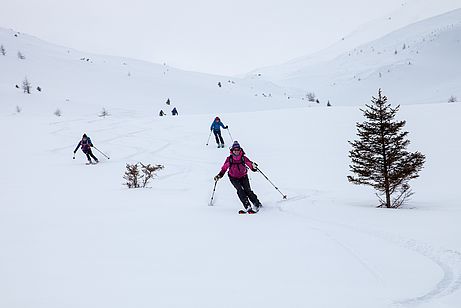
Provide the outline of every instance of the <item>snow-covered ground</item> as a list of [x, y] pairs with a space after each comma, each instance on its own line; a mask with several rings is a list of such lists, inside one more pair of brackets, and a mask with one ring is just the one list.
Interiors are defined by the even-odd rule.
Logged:
[[332, 105], [356, 105], [366, 103], [371, 95], [381, 86], [389, 96], [395, 97], [395, 102], [402, 104], [413, 104], [445, 102], [452, 96], [461, 97], [461, 22], [461, 8], [452, 11], [411, 24], [407, 24], [391, 32], [384, 32], [384, 28], [391, 26], [387, 23], [394, 23], [394, 19], [378, 23], [383, 29], [378, 32], [383, 34], [372, 38], [368, 32], [368, 41], [363, 36], [367, 32], [362, 29], [329, 48], [312, 56], [293, 60], [288, 63], [255, 71], [248, 76], [255, 79], [255, 74], [261, 79], [269, 80], [287, 87], [293, 87], [315, 93], [323, 104], [329, 100]]
[[[312, 108], [220, 114], [235, 140], [239, 140], [250, 158], [259, 163], [261, 170], [289, 197], [286, 201], [259, 173], [251, 173], [251, 185], [265, 206], [256, 216], [238, 215], [239, 201], [227, 177], [218, 182], [214, 206], [208, 206], [213, 186], [213, 179], [228, 153], [228, 149], [217, 149], [212, 142], [206, 146], [210, 123], [215, 114], [163, 117], [114, 115], [104, 118], [95, 116], [56, 117], [52, 115], [2, 114], [0, 122], [3, 140], [0, 215], [0, 307], [286, 307], [458, 307], [461, 300], [461, 215], [459, 183], [461, 148], [458, 143], [460, 103], [403, 107], [400, 116], [406, 120], [412, 143], [410, 149], [416, 149], [427, 155], [427, 162], [419, 179], [412, 182], [416, 195], [403, 210], [376, 209], [377, 200], [370, 189], [347, 183], [349, 141], [355, 137], [355, 122], [363, 119], [357, 107]], [[122, 185], [125, 164], [137, 162], [165, 165], [148, 189], [129, 189]], [[110, 161], [95, 151], [101, 164], [87, 166], [80, 150], [72, 161], [73, 150], [84, 131], [91, 136], [96, 147], [110, 156]], [[223, 131], [226, 142], [230, 142], [229, 133]]]
[[[260, 76], [243, 79], [181, 71], [167, 66], [120, 58], [93, 55], [49, 44], [22, 33], [0, 29], [0, 42], [8, 53], [0, 56], [0, 128], [2, 135], [0, 190], [0, 307], [14, 308], [189, 307], [318, 307], [376, 308], [393, 307], [458, 308], [461, 302], [461, 211], [459, 183], [461, 147], [459, 143], [461, 104], [439, 100], [436, 104], [403, 105], [398, 117], [407, 120], [411, 151], [419, 150], [426, 155], [426, 164], [418, 179], [411, 182], [415, 195], [404, 208], [397, 210], [376, 209], [377, 200], [370, 188], [350, 185], [345, 177], [349, 174], [348, 141], [356, 138], [356, 122], [363, 120], [359, 107], [339, 107], [340, 102], [328, 108], [301, 100], [302, 92], [285, 88], [263, 80]], [[284, 199], [260, 173], [250, 173], [252, 187], [264, 206], [257, 215], [237, 215], [241, 205], [227, 176], [218, 182], [213, 206], [209, 206], [215, 177], [228, 154], [228, 148], [216, 148], [212, 136], [207, 147], [210, 125], [216, 115], [230, 128], [222, 132], [227, 144], [237, 139], [248, 155], [288, 198]], [[165, 165], [146, 189], [129, 189], [122, 184], [126, 165], [137, 162]], [[96, 147], [108, 155], [108, 160], [95, 150], [99, 165], [87, 165], [81, 151], [72, 159], [74, 149], [83, 133], [89, 134]], [[453, 26], [433, 41], [454, 42], [452, 34], [459, 33], [459, 26]], [[32, 84], [32, 94], [24, 94], [19, 87], [26, 76]], [[369, 100], [378, 90], [371, 85], [361, 94]], [[383, 92], [392, 104], [402, 99], [401, 95], [390, 95], [384, 86]], [[444, 86], [451, 81], [457, 88], [459, 76], [453, 74], [444, 79]], [[437, 58], [425, 56], [424, 61], [432, 67]], [[180, 115], [175, 117], [168, 115], [172, 107], [177, 107]], [[106, 118], [98, 116], [103, 107], [110, 113]], [[446, 59], [457, 56], [448, 49]], [[158, 117], [160, 108], [169, 116]], [[18, 50], [27, 58], [18, 60]], [[63, 113], [59, 117], [52, 114], [58, 109]], [[350, 87], [347, 94], [354, 94], [356, 88]], [[172, 105], [164, 105], [168, 97]], [[426, 96], [426, 102], [435, 98]]]
[[[184, 71], [170, 67], [167, 63], [157, 64], [130, 59], [91, 54], [52, 44], [26, 34], [0, 28], [0, 43], [6, 51], [6, 56], [0, 55], [0, 90], [1, 96], [0, 112], [15, 112], [17, 106], [27, 113], [40, 114], [46, 113], [53, 114], [58, 108], [63, 115], [90, 114], [99, 114], [104, 107], [110, 112], [124, 113], [133, 111], [139, 114], [157, 116], [162, 109], [168, 115], [174, 106], [181, 114], [196, 114], [206, 110], [210, 112], [236, 112], [246, 103], [246, 110], [262, 110], [293, 107], [307, 104], [301, 100], [287, 99], [291, 96], [301, 97], [295, 90], [289, 91], [270, 82], [254, 78], [244, 79]], [[32, 92], [31, 96], [23, 95], [21, 87], [26, 77], [30, 83]], [[18, 58], [18, 51], [24, 56], [22, 60]], [[164, 103], [170, 98], [170, 106]], [[36, 88], [41, 87], [40, 93]]]

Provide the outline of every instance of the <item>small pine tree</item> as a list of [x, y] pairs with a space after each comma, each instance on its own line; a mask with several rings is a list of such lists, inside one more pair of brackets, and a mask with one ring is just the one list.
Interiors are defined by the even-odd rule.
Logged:
[[16, 111], [17, 113], [21, 113], [22, 110], [20, 106], [19, 108], [18, 104], [16, 107]]
[[[392, 108], [387, 102], [387, 96], [382, 96], [380, 88], [377, 98], [373, 97], [370, 105], [366, 105], [367, 109], [361, 110], [367, 120], [362, 123], [357, 123], [357, 127], [359, 140], [349, 142], [353, 149], [349, 152], [352, 163], [349, 167], [356, 176], [348, 176], [349, 182], [359, 185], [369, 185], [378, 191], [377, 195], [380, 201], [380, 207], [399, 208], [407, 198], [412, 195], [408, 181], [418, 177], [418, 173], [423, 167], [425, 156], [419, 152], [410, 153], [405, 150], [411, 141], [405, 139], [409, 132], [401, 132], [406, 122], [393, 120], [400, 107]], [[385, 199], [380, 198], [384, 195]]]
[[18, 51], [17, 55], [19, 59], [23, 60], [27, 58], [19, 51]]
[[6, 56], [6, 51], [3, 45], [0, 45], [0, 53], [4, 56]]
[[329, 100], [328, 99], [327, 106], [327, 107], [331, 107], [331, 104]]
[[59, 118], [62, 114], [62, 113], [60, 109], [58, 108], [57, 108], [54, 113], [54, 115], [58, 116]]
[[24, 92], [25, 93], [30, 94], [30, 91], [31, 85], [26, 76], [25, 79], [24, 79], [22, 84], [22, 88]]
[[454, 96], [450, 96], [450, 98], [448, 100], [449, 103], [456, 102], [457, 102], [457, 98]]

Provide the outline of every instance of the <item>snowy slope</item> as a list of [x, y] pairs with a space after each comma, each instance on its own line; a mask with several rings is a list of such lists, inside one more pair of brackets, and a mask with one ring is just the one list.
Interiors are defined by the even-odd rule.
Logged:
[[461, 47], [461, 8], [445, 14], [427, 19], [396, 30], [378, 39], [371, 40], [366, 43], [354, 45], [370, 36], [366, 30], [356, 32], [351, 37], [323, 52], [306, 58], [295, 60], [285, 65], [259, 70], [262, 79], [271, 80], [282, 85], [300, 88], [307, 92], [315, 92], [322, 101], [330, 100], [334, 104], [340, 105], [351, 104], [362, 104], [368, 101], [368, 97], [381, 87], [399, 103], [406, 104], [446, 101], [452, 95], [461, 95], [461, 55], [459, 51]]
[[[403, 106], [398, 117], [407, 120], [411, 150], [421, 151], [428, 158], [420, 177], [411, 182], [415, 195], [402, 210], [376, 209], [377, 200], [370, 188], [353, 186], [347, 182], [349, 141], [355, 138], [355, 122], [363, 120], [358, 107], [337, 107], [308, 109], [299, 92], [290, 92], [256, 76], [243, 80], [195, 73], [129, 59], [92, 55], [49, 44], [32, 37], [0, 29], [0, 42], [7, 50], [7, 56], [0, 55], [0, 128], [2, 136], [0, 191], [0, 307], [16, 308], [187, 307], [320, 307], [375, 308], [395, 307], [458, 308], [461, 301], [461, 195], [458, 178], [461, 172], [459, 140], [461, 103]], [[208, 206], [216, 176], [229, 151], [216, 148], [212, 138], [206, 147], [211, 121], [218, 113], [229, 130], [222, 133], [228, 145], [238, 139], [250, 158], [259, 163], [260, 169], [289, 197], [285, 201], [260, 173], [250, 173], [251, 185], [265, 207], [256, 215], [237, 215], [241, 206], [234, 189], [226, 176], [217, 184], [214, 206]], [[405, 50], [383, 56], [392, 66], [394, 57], [406, 60], [419, 45], [419, 55], [428, 57], [437, 44], [451, 42], [459, 27], [453, 22], [453, 27], [441, 28], [423, 41], [411, 41], [417, 31], [427, 32], [423, 23], [407, 29], [410, 36], [391, 35], [376, 42], [375, 50], [407, 45]], [[126, 163], [162, 164], [166, 166], [146, 189], [128, 189], [122, 184]], [[81, 150], [72, 160], [73, 151], [83, 132], [90, 135], [96, 147], [111, 157], [107, 159], [95, 150], [102, 163], [86, 166]], [[168, 96], [181, 114], [177, 117], [157, 117]], [[26, 74], [34, 86], [30, 96], [15, 87]], [[359, 67], [375, 68], [373, 52], [367, 51]], [[352, 69], [346, 60], [344, 71], [332, 66], [329, 71], [337, 71], [338, 82]], [[375, 89], [368, 87], [362, 94], [368, 102]], [[104, 118], [97, 115], [104, 106], [112, 114]], [[393, 104], [401, 99], [383, 90]], [[18, 49], [27, 57], [23, 61], [16, 57]], [[454, 74], [441, 81], [458, 82]], [[62, 117], [52, 115], [56, 108], [62, 109]], [[455, 56], [447, 49], [446, 59]]]
[[[296, 102], [288, 100], [285, 90], [269, 82], [256, 79], [243, 80], [226, 76], [219, 76], [183, 71], [170, 67], [166, 64], [161, 65], [129, 59], [90, 54], [50, 44], [28, 35], [0, 28], [0, 43], [6, 50], [6, 56], [0, 55], [0, 92], [2, 99], [0, 106], [0, 112], [14, 113], [17, 105], [26, 112], [39, 113], [52, 113], [59, 108], [63, 116], [77, 113], [96, 114], [105, 108], [112, 112], [125, 112], [155, 115], [162, 109], [168, 114], [175, 105], [181, 114], [208, 112], [237, 111], [238, 107], [235, 102], [245, 102], [248, 110], [256, 110], [296, 106]], [[26, 77], [32, 83], [32, 95], [25, 95], [15, 85], [21, 86]], [[18, 51], [26, 57], [23, 61], [17, 57]], [[171, 102], [170, 106], [164, 105], [168, 97]], [[41, 88], [41, 92], [36, 91], [37, 86]], [[223, 86], [218, 88], [218, 81]]]
[[[238, 215], [239, 200], [227, 177], [218, 182], [214, 206], [208, 206], [214, 179], [228, 152], [213, 145], [205, 146], [211, 114], [162, 118], [146, 116], [115, 115], [103, 119], [96, 116], [81, 117], [19, 114], [0, 115], [0, 128], [3, 132], [3, 144], [9, 147], [0, 156], [4, 163], [0, 180], [0, 307], [42, 308], [85, 307], [344, 307], [356, 308], [407, 307], [455, 308], [461, 301], [460, 193], [457, 180], [461, 167], [455, 158], [461, 156], [461, 147], [453, 142], [461, 128], [458, 118], [461, 110], [459, 104], [405, 106], [399, 115], [407, 120], [412, 150], [417, 149], [427, 155], [427, 163], [418, 180], [411, 182], [416, 194], [406, 208], [399, 210], [375, 209], [376, 199], [371, 190], [347, 183], [349, 141], [355, 136], [355, 122], [362, 120], [358, 108], [314, 108], [223, 114], [222, 118], [253, 160], [258, 162], [261, 169], [288, 197], [287, 201], [258, 173], [250, 173], [252, 187], [264, 205], [260, 213], [253, 216]], [[139, 161], [166, 165], [147, 189], [131, 190], [122, 185], [125, 164]], [[83, 154], [79, 151], [72, 161], [72, 152], [83, 131], [89, 133], [96, 146], [110, 156], [109, 161], [96, 152], [102, 163], [85, 167]], [[252, 125], [255, 118], [264, 125]], [[226, 143], [231, 140], [225, 131]]]

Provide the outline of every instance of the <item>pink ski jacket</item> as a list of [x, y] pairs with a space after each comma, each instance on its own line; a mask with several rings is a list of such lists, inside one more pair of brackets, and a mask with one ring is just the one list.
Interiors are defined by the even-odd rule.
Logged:
[[241, 178], [247, 175], [247, 167], [253, 170], [252, 162], [246, 157], [244, 152], [245, 151], [241, 150], [240, 154], [236, 156], [231, 153], [227, 158], [223, 165], [219, 174], [223, 176], [228, 169], [230, 169], [228, 173], [230, 177], [235, 178]]

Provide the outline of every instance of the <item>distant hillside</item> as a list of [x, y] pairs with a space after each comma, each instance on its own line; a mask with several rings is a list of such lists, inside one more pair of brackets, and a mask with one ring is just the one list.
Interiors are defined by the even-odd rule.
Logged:
[[262, 79], [270, 80], [284, 86], [301, 88], [306, 92], [313, 92], [323, 101], [330, 100], [333, 105], [360, 104], [368, 102], [371, 95], [375, 93], [377, 88], [383, 88], [388, 96], [396, 103], [407, 104], [437, 102], [446, 102], [450, 96], [461, 96], [461, 8], [445, 14], [427, 19], [402, 28], [373, 41], [351, 48], [344, 52], [342, 44], [338, 44], [323, 52], [310, 57], [295, 60], [284, 65], [263, 69], [254, 72], [249, 76], [260, 75]]
[[[63, 115], [84, 113], [95, 114], [106, 108], [108, 112], [122, 112], [157, 115], [161, 109], [169, 116], [174, 106], [182, 114], [233, 112], [243, 110], [261, 110], [301, 106], [301, 99], [298, 103], [288, 99], [292, 94], [270, 82], [255, 78], [244, 80], [226, 76], [218, 76], [179, 70], [164, 64], [156, 64], [130, 59], [90, 54], [48, 43], [28, 35], [0, 28], [0, 45], [5, 49], [5, 56], [0, 51], [0, 112], [14, 113], [17, 106], [25, 112], [50, 114], [59, 108]], [[31, 94], [23, 94], [22, 84], [27, 76], [31, 86]], [[170, 105], [164, 103], [169, 99]]]

